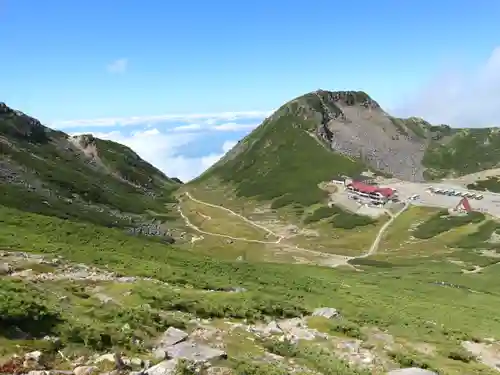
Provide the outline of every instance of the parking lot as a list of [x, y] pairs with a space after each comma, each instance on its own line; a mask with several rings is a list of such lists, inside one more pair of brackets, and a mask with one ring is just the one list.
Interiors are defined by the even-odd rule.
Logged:
[[389, 183], [379, 185], [393, 188], [398, 191], [400, 200], [405, 200], [413, 196], [418, 195], [417, 199], [412, 200], [412, 204], [417, 205], [445, 208], [455, 208], [463, 198], [460, 196], [452, 196], [441, 194], [431, 192], [431, 188], [445, 190], [452, 190], [465, 193], [469, 192], [482, 195], [483, 199], [468, 198], [470, 204], [473, 210], [484, 212], [500, 218], [500, 194], [485, 192], [474, 191], [468, 190], [461, 186], [455, 186], [447, 184], [437, 183], [417, 183], [402, 181], [392, 181]]

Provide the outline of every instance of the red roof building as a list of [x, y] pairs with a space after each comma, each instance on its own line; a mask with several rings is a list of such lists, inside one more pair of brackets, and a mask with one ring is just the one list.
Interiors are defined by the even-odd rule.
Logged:
[[388, 188], [379, 187], [375, 185], [370, 185], [360, 182], [356, 181], [352, 181], [351, 183], [347, 185], [347, 188], [356, 192], [369, 195], [376, 196], [384, 198], [389, 198], [393, 196], [395, 192], [395, 190]]

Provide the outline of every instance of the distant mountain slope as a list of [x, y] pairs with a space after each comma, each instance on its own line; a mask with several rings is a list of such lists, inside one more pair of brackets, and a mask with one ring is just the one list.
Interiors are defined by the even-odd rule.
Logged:
[[160, 171], [142, 159], [129, 148], [114, 142], [101, 140], [88, 135], [72, 137], [62, 132], [53, 130], [44, 126], [37, 120], [0, 103], [0, 204], [39, 213], [94, 222], [105, 225], [129, 225], [134, 215], [143, 214], [149, 209], [161, 211], [165, 203], [171, 201], [170, 192], [179, 186], [178, 182], [167, 177]]
[[438, 142], [432, 142], [428, 148], [424, 157], [423, 164], [427, 167], [426, 174], [427, 178], [439, 178], [465, 175], [485, 170], [499, 167], [500, 163], [500, 128], [472, 128], [468, 129], [454, 129], [453, 136], [446, 143]]
[[365, 92], [349, 91], [334, 92], [319, 90], [296, 98], [282, 106], [249, 135], [242, 140], [217, 163], [197, 179], [190, 183], [195, 185], [211, 178], [217, 178], [236, 186], [236, 193], [241, 196], [271, 200], [279, 197], [284, 202], [291, 201], [306, 205], [319, 201], [324, 194], [317, 186], [319, 182], [326, 181], [343, 174], [352, 176], [368, 170], [380, 174], [389, 175], [405, 180], [415, 181], [464, 174], [500, 165], [500, 137], [495, 129], [454, 129], [447, 125], [432, 125], [419, 118], [400, 119], [389, 115], [372, 99]]

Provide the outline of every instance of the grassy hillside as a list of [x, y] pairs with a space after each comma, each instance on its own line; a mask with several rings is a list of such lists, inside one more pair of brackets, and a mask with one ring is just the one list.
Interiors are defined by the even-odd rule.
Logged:
[[[332, 305], [342, 313], [342, 319], [331, 321], [312, 319], [307, 323], [332, 336], [331, 340], [359, 339], [374, 350], [375, 330], [381, 330], [395, 341], [390, 351], [378, 353], [396, 365], [416, 364], [448, 374], [472, 373], [489, 374], [495, 373], [478, 363], [460, 347], [461, 339], [482, 342], [483, 338], [500, 335], [500, 324], [490, 319], [500, 307], [500, 292], [494, 275], [461, 275], [456, 266], [437, 259], [435, 263], [402, 262], [380, 271], [363, 266], [365, 272], [344, 271], [318, 267], [223, 261], [177, 250], [154, 241], [127, 236], [118, 230], [100, 227], [87, 223], [76, 223], [0, 207], [0, 246], [4, 249], [42, 252], [50, 259], [57, 255], [63, 256], [67, 262], [84, 263], [129, 276], [153, 278], [169, 284], [153, 284], [146, 280], [129, 283], [62, 281], [58, 282], [2, 279], [0, 296], [1, 304], [0, 335], [4, 354], [14, 350], [41, 347], [50, 353], [49, 343], [35, 338], [47, 334], [58, 335], [65, 351], [124, 349], [128, 352], [147, 354], [147, 347], [138, 347], [131, 344], [134, 337], [148, 342], [168, 326], [189, 327], [188, 321], [197, 316], [223, 328], [222, 321], [238, 322], [244, 318], [256, 321], [266, 318], [284, 318], [306, 314], [318, 307]], [[297, 358], [323, 374], [330, 374], [329, 368], [337, 368], [338, 375], [366, 373], [348, 366], [327, 350], [328, 342], [317, 343], [304, 341], [300, 345], [280, 346], [272, 340], [252, 343], [233, 334], [225, 337], [231, 357], [225, 366], [234, 367], [237, 374], [248, 374], [238, 366], [262, 366], [254, 355], [251, 360], [247, 352], [258, 350], [277, 352], [286, 357]], [[7, 339], [14, 326], [32, 336], [29, 340]], [[114, 303], [98, 303], [96, 285], [99, 291], [113, 298]], [[24, 265], [41, 274], [51, 270], [48, 266]], [[427, 342], [433, 349], [425, 354], [416, 349]], [[436, 281], [460, 285], [461, 289], [436, 285]], [[245, 288], [241, 293], [226, 293], [234, 287]], [[275, 367], [256, 373], [274, 374]], [[63, 304], [57, 302], [61, 295], [66, 296]], [[46, 298], [38, 297], [43, 289]], [[129, 331], [123, 329], [124, 323], [129, 325]]]
[[113, 142], [99, 140], [89, 136], [72, 138], [64, 133], [52, 130], [43, 126], [35, 119], [2, 105], [0, 111], [0, 204], [29, 211], [93, 222], [104, 225], [127, 225], [137, 215], [142, 214], [149, 210], [162, 210], [165, 203], [172, 202], [171, 192], [180, 185], [140, 158], [129, 148]]
[[500, 132], [495, 128], [485, 128], [481, 129], [473, 128], [456, 130], [452, 138], [448, 141], [444, 143], [436, 142], [431, 143], [425, 154], [423, 162], [428, 169], [428, 178], [437, 178], [453, 175], [458, 176], [477, 172], [483, 170], [498, 167], [500, 164]]
[[190, 184], [200, 184], [213, 177], [234, 185], [238, 196], [266, 200], [274, 200], [273, 207], [277, 208], [282, 206], [295, 204], [301, 206], [308, 206], [325, 200], [328, 194], [317, 186], [320, 182], [328, 181], [341, 175], [356, 175], [368, 169], [361, 161], [348, 158], [331, 151], [310, 133], [313, 124], [309, 121], [290, 114], [281, 116], [275, 120], [267, 120], [247, 137], [240, 142], [238, 155], [211, 169]]

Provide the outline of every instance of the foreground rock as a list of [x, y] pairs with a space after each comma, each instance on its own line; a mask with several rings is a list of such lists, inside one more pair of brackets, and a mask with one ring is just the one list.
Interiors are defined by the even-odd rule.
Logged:
[[184, 359], [195, 364], [199, 364], [221, 359], [227, 359], [227, 355], [224, 351], [210, 347], [206, 345], [188, 341], [183, 341], [171, 347], [166, 349], [166, 354], [168, 358], [179, 359]]
[[172, 359], [170, 360], [166, 360], [161, 362], [156, 365], [151, 367], [144, 372], [144, 374], [151, 375], [173, 375], [176, 373], [176, 369], [179, 362], [177, 359]]
[[188, 335], [187, 333], [183, 331], [173, 327], [169, 327], [159, 339], [158, 338], [157, 344], [153, 352], [154, 357], [157, 359], [167, 359], [167, 350], [171, 347], [187, 339]]
[[418, 368], [405, 368], [403, 369], [399, 369], [388, 372], [387, 375], [439, 375], [435, 372]]
[[167, 347], [172, 346], [183, 341], [187, 339], [188, 335], [187, 333], [181, 330], [174, 327], [169, 327], [160, 338], [158, 341], [158, 347]]

